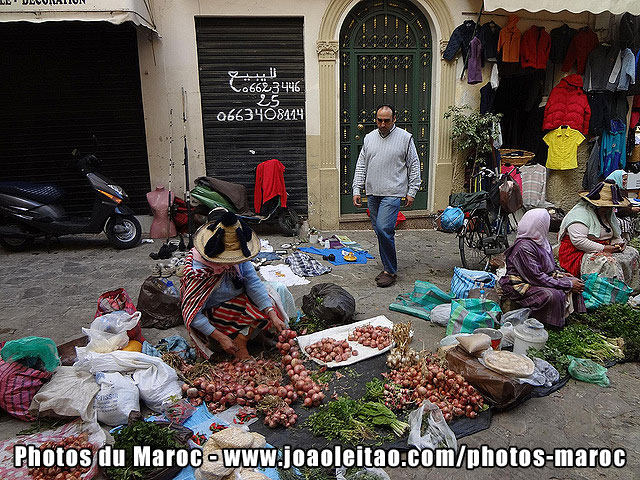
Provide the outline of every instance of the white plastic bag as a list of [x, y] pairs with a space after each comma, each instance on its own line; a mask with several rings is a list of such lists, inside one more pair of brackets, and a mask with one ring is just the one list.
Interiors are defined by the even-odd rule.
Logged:
[[531, 308], [521, 308], [509, 311], [502, 314], [501, 318], [501, 322], [503, 325], [508, 322], [514, 327], [522, 323], [529, 318], [531, 312]]
[[78, 359], [74, 365], [94, 373], [101, 372], [133, 372], [132, 377], [140, 392], [140, 397], [149, 408], [157, 412], [161, 412], [163, 401], [172, 396], [182, 396], [181, 386], [183, 382], [179, 382], [176, 371], [159, 358], [150, 356], [139, 352], [123, 351], [117, 351], [103, 354], [89, 351], [85, 348], [76, 347]]
[[441, 304], [436, 306], [431, 310], [430, 315], [430, 321], [434, 324], [446, 327], [448, 325], [451, 312], [451, 303], [446, 304]]
[[129, 413], [133, 411], [140, 411], [139, 396], [139, 392], [137, 387], [132, 379], [117, 372], [109, 373], [98, 372], [95, 376], [96, 381], [100, 386], [100, 390], [95, 398], [95, 406], [97, 413], [97, 418], [99, 422], [112, 426], [127, 424]]
[[58, 366], [55, 371], [53, 376], [49, 382], [45, 383], [32, 400], [29, 412], [35, 417], [52, 414], [69, 417], [80, 417], [84, 422], [96, 422], [96, 412], [94, 406], [94, 399], [100, 388], [96, 382], [94, 376], [89, 372], [80, 370], [70, 366]]
[[[441, 411], [436, 405], [425, 399], [420, 407], [409, 414], [408, 421], [410, 428], [408, 439], [408, 444], [415, 446], [420, 449], [452, 448], [457, 451], [457, 440], [453, 432], [446, 422]], [[424, 421], [428, 421], [428, 425], [423, 435], [422, 426]]]
[[501, 345], [502, 347], [511, 346], [514, 344], [515, 339], [514, 326], [509, 322], [505, 322], [499, 330], [502, 334], [502, 338]]
[[82, 328], [83, 333], [88, 336], [90, 340], [86, 350], [102, 353], [108, 353], [122, 348], [128, 344], [129, 340], [127, 331], [136, 327], [140, 320], [141, 312], [136, 312], [131, 315], [123, 311], [118, 311], [103, 315], [94, 319], [89, 328]]

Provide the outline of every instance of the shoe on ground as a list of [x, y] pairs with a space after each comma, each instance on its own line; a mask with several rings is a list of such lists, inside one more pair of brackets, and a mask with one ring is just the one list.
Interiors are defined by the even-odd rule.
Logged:
[[160, 264], [156, 264], [152, 266], [151, 271], [152, 271], [151, 274], [152, 277], [161, 277], [162, 271], [161, 265]]
[[175, 274], [176, 270], [175, 266], [169, 265], [162, 265], [161, 268], [161, 276], [167, 278], [165, 277], [170, 277]]
[[383, 272], [380, 276], [376, 282], [378, 287], [385, 288], [390, 286], [396, 283], [397, 275], [393, 275], [386, 272]]
[[375, 278], [376, 283], [385, 272], [384, 270], [382, 271], [375, 277]]

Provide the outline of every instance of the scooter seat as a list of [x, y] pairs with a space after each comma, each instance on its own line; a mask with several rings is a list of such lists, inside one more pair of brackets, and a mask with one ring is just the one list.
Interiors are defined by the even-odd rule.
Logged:
[[47, 203], [51, 203], [57, 201], [64, 195], [64, 191], [56, 185], [50, 184], [41, 184], [16, 181], [11, 182], [0, 182], [0, 193], [22, 197], [24, 197], [38, 202]]

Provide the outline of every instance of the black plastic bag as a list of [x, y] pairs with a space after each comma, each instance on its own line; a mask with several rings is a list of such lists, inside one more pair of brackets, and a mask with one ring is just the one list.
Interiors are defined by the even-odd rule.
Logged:
[[303, 297], [302, 309], [307, 316], [313, 316], [325, 322], [327, 326], [338, 325], [349, 323], [355, 312], [356, 303], [354, 298], [351, 294], [341, 287], [333, 283], [322, 283], [312, 287], [310, 293]]
[[162, 281], [155, 277], [148, 277], [141, 287], [137, 304], [137, 309], [142, 314], [140, 322], [142, 327], [147, 328], [168, 329], [183, 324], [180, 302], [179, 298], [164, 293], [161, 289]]

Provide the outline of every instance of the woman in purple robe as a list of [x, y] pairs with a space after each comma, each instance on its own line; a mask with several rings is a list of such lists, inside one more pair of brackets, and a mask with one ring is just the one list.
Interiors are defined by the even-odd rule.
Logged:
[[514, 245], [505, 252], [507, 269], [505, 274], [499, 281], [503, 294], [523, 307], [532, 308], [532, 317], [546, 324], [560, 327], [564, 326], [566, 317], [573, 311], [580, 312], [586, 311], [581, 293], [585, 284], [579, 279], [557, 269], [550, 244], [547, 238], [550, 222], [550, 215], [545, 209], [537, 208], [528, 211], [524, 214], [518, 225], [517, 237]]

